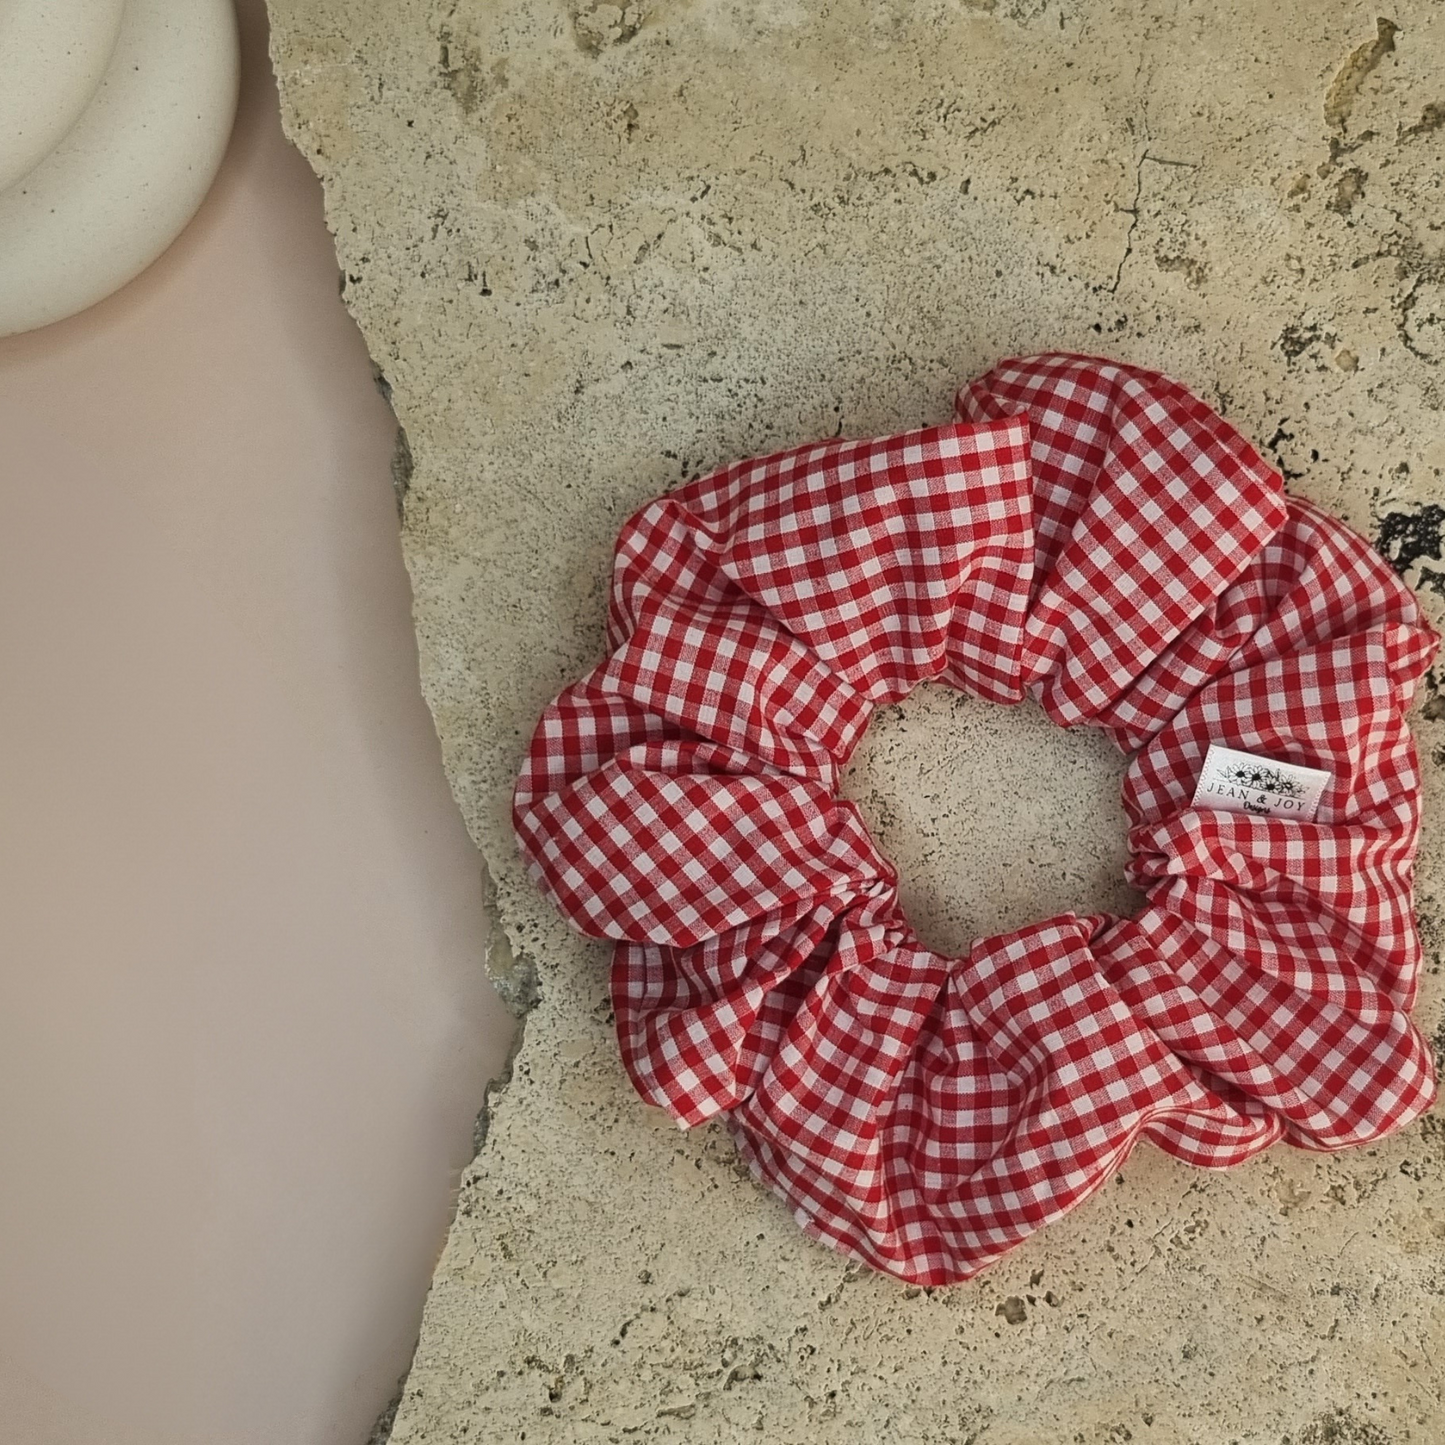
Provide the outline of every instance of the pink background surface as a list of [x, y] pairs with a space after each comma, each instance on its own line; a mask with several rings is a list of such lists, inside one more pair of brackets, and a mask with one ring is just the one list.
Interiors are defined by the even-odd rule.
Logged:
[[514, 1028], [485, 979], [481, 867], [446, 789], [432, 725], [421, 698], [389, 470], [394, 422], [373, 386], [363, 342], [342, 308], [317, 182], [281, 134], [259, 0], [243, 0], [243, 102], [228, 160], [200, 215], [159, 263], [111, 300], [63, 324], [0, 342], [0, 1340], [0, 1416], [7, 1445], [362, 1442], [405, 1368], [486, 1080], [499, 1068]]

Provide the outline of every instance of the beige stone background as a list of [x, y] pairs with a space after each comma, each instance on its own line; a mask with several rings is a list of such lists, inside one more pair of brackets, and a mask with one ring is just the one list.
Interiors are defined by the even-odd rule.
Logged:
[[[1072, 0], [634, 0], [270, 0], [288, 129], [323, 179], [349, 305], [390, 385], [412, 458], [403, 507], [425, 686], [456, 797], [491, 870], [512, 958], [498, 982], [527, 1017], [524, 1041], [464, 1189], [390, 1438], [400, 1441], [1137, 1442], [1388, 1445], [1445, 1440], [1445, 1123], [1440, 1114], [1377, 1147], [1326, 1158], [1281, 1148], [1233, 1173], [1193, 1171], [1143, 1145], [1105, 1191], [973, 1283], [930, 1293], [863, 1272], [802, 1238], [783, 1208], [742, 1175], [720, 1130], [682, 1135], [633, 1100], [615, 1057], [601, 948], [581, 943], [524, 880], [510, 835], [507, 800], [520, 751], [545, 701], [599, 657], [609, 544], [626, 513], [660, 490], [731, 459], [835, 433], [872, 434], [944, 419], [955, 386], [1005, 353], [1090, 350], [1169, 370], [1254, 437], [1290, 483], [1380, 540], [1442, 620], [1445, 480], [1445, 6], [1405, 0], [1384, 12], [1347, 2], [1077, 4]], [[1119, 905], [1118, 761], [1093, 738], [929, 691], [877, 720], [848, 784], [908, 879], [907, 903], [926, 938], [944, 946], [1066, 906]], [[1440, 1040], [1445, 897], [1445, 697], [1432, 684], [1415, 716], [1429, 786], [1419, 905], [1430, 952], [1419, 1019]], [[989, 790], [1000, 756], [1028, 776], [1022, 805], [999, 826]]]

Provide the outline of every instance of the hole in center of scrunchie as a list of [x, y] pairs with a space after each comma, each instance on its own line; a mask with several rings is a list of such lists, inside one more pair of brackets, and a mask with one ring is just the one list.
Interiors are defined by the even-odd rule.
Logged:
[[1059, 728], [1031, 700], [1013, 708], [989, 704], [936, 685], [924, 684], [901, 704], [879, 707], [845, 774], [842, 792], [858, 806], [877, 846], [898, 867], [903, 912], [926, 946], [948, 956], [965, 955], [976, 939], [1021, 928], [1064, 912], [1133, 914], [1142, 900], [1124, 881], [1127, 825], [1119, 794], [1128, 759], [1098, 730]]

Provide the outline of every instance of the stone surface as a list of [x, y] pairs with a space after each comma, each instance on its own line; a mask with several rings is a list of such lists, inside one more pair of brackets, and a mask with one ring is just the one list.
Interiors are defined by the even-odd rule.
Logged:
[[[1306, 494], [1380, 539], [1439, 621], [1445, 610], [1445, 231], [1445, 9], [1409, 0], [1387, 14], [1345, 3], [1079, 5], [1068, 0], [841, 0], [826, 7], [765, 0], [394, 0], [271, 0], [290, 130], [325, 181], [348, 301], [389, 384], [415, 460], [403, 506], [425, 680], [455, 794], [492, 871], [513, 958], [500, 981], [531, 1012], [509, 1084], [494, 1094], [485, 1145], [467, 1176], [392, 1436], [396, 1442], [529, 1441], [1223, 1442], [1380, 1445], [1445, 1439], [1445, 1119], [1438, 1115], [1377, 1147], [1327, 1158], [1281, 1148], [1235, 1172], [1205, 1174], [1141, 1147], [1107, 1190], [971, 1284], [925, 1293], [870, 1275], [804, 1240], [782, 1208], [744, 1177], [719, 1130], [684, 1135], [634, 1101], [615, 1057], [601, 948], [581, 943], [524, 880], [509, 834], [507, 799], [520, 751], [544, 702], [600, 655], [608, 549], [619, 522], [653, 493], [730, 459], [826, 435], [892, 431], [947, 416], [953, 387], [1004, 353], [1092, 350], [1169, 370], [1243, 427]], [[878, 720], [848, 784], [909, 879], [908, 903], [926, 936], [960, 946], [974, 925], [1115, 899], [1122, 821], [1107, 802], [1120, 766], [1091, 740], [928, 692]], [[1430, 789], [1419, 898], [1430, 951], [1420, 1022], [1439, 1030], [1445, 918], [1445, 695], [1432, 684], [1416, 720]], [[1034, 756], [1059, 800], [1000, 835], [978, 799], [998, 768]]]

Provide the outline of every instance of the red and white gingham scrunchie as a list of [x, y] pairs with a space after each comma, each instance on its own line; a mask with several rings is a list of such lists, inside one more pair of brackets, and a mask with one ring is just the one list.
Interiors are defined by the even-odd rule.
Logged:
[[[616, 549], [607, 660], [547, 708], [515, 790], [514, 825], [534, 876], [583, 933], [618, 940], [611, 984], [624, 1062], [639, 1093], [689, 1126], [724, 1114], [744, 1157], [812, 1235], [891, 1274], [927, 1286], [969, 1277], [1100, 1187], [1142, 1135], [1189, 1164], [1236, 1166], [1278, 1141], [1324, 1151], [1373, 1141], [1422, 1114], [1435, 1096], [1431, 1054], [1410, 1021], [1421, 955], [1411, 900], [1421, 785], [1404, 711], [1438, 644], [1409, 592], [1361, 537], [1310, 504], [1283, 496], [1281, 479], [1237, 432], [1176, 383], [1151, 372], [1075, 355], [1007, 361], [959, 393], [956, 422], [871, 441], [829, 441], [733, 465], [648, 504], [624, 526]], [[895, 872], [836, 788], [874, 705], [898, 700], [927, 678], [1002, 704], [1033, 696], [1059, 725], [1102, 727], [1131, 758], [1122, 797], [1131, 824], [1128, 878], [1148, 899], [1136, 918], [1063, 914], [944, 958], [921, 945], [898, 908]], [[1192, 808], [1194, 785], [1211, 741], [1330, 771], [1315, 822]]]

